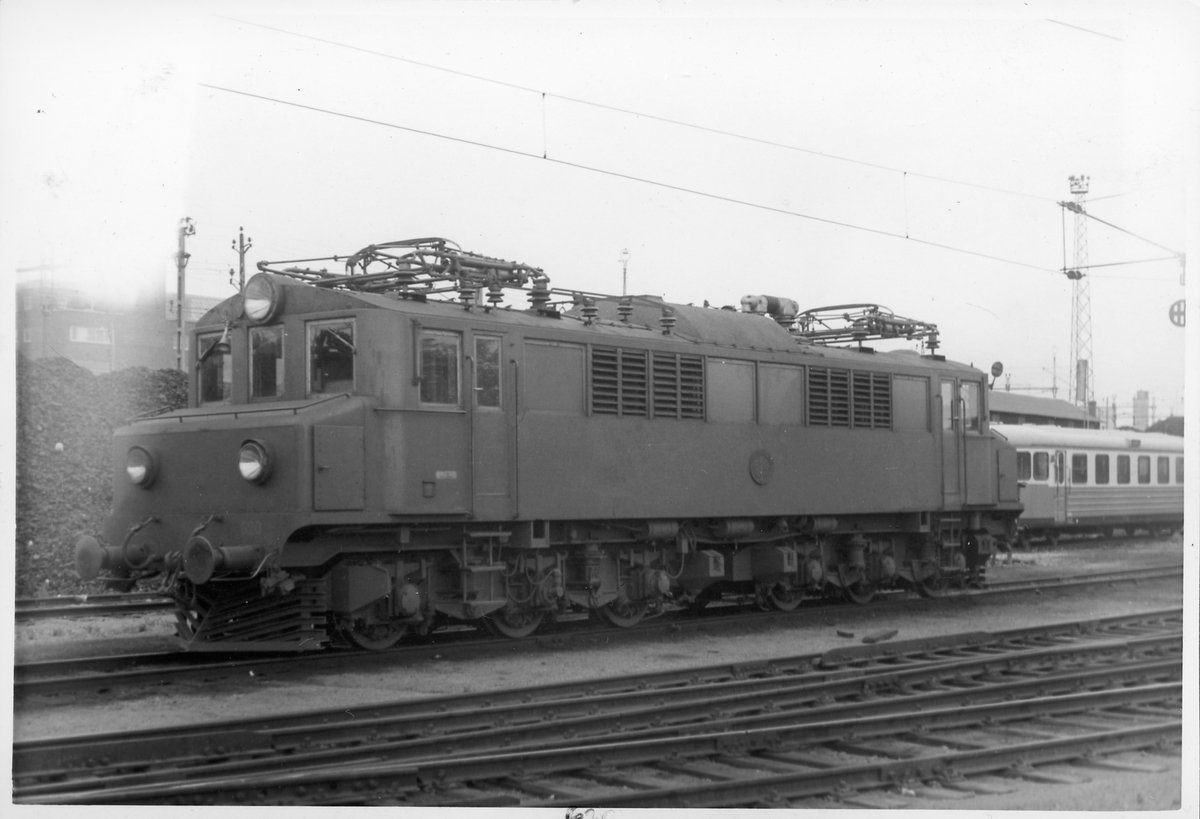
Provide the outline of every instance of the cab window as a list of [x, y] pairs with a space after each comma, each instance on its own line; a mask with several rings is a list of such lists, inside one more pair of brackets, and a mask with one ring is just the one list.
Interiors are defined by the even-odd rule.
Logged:
[[1031, 453], [1020, 450], [1017, 454], [1018, 480], [1029, 480], [1032, 474], [1032, 460]]
[[1095, 461], [1095, 483], [1100, 485], [1109, 483], [1109, 456], [1105, 454], [1097, 454]]
[[1079, 485], [1088, 483], [1088, 456], [1085, 454], [1073, 454], [1071, 457], [1071, 478], [1072, 484]]
[[501, 339], [497, 337], [475, 337], [475, 362], [474, 371], [476, 406], [484, 408], [497, 408], [501, 406]]
[[230, 354], [216, 352], [214, 346], [222, 339], [222, 332], [197, 335], [197, 349], [201, 357], [207, 355], [200, 364], [199, 377], [199, 405], [230, 403], [232, 394], [232, 363]]
[[1117, 484], [1130, 484], [1130, 456], [1126, 455], [1119, 455], [1117, 458]]
[[1034, 476], [1034, 480], [1041, 481], [1046, 481], [1049, 477], [1049, 454], [1046, 452], [1035, 452], [1033, 456]]
[[981, 418], [980, 385], [976, 382], [963, 381], [960, 386], [960, 393], [964, 406], [964, 427], [966, 431], [978, 433], [981, 429]]
[[441, 331], [422, 331], [419, 338], [420, 356], [420, 404], [431, 406], [460, 406], [460, 374], [461, 339], [457, 333]]
[[263, 327], [254, 327], [250, 328], [251, 386], [251, 398], [273, 398], [282, 396], [284, 387], [283, 344], [284, 333], [282, 325]]
[[352, 319], [312, 322], [307, 326], [309, 359], [308, 396], [315, 396], [354, 392], [354, 357], [355, 353], [354, 324]]

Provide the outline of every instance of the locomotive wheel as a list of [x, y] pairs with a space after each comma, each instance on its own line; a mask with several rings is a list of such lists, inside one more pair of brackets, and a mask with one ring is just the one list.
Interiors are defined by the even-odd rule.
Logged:
[[613, 626], [620, 628], [627, 628], [637, 625], [645, 616], [647, 609], [647, 602], [637, 602], [621, 598], [595, 610], [602, 620]]
[[799, 588], [788, 588], [779, 583], [771, 585], [766, 594], [767, 601], [773, 609], [783, 612], [790, 612], [796, 610], [804, 599], [804, 590]]
[[365, 623], [361, 621], [354, 621], [343, 626], [343, 631], [352, 642], [361, 648], [378, 651], [390, 648], [396, 644], [407, 632], [407, 626], [402, 624], [378, 623]]
[[849, 573], [843, 565], [839, 565], [838, 570], [840, 580], [841, 578], [843, 592], [847, 599], [859, 605], [867, 605], [872, 601], [875, 595], [875, 591], [867, 581], [860, 578], [849, 582]]
[[[915, 585], [919, 596], [930, 598], [937, 598], [945, 595], [949, 582], [947, 575], [941, 571], [938, 566], [930, 564], [914, 565], [913, 569], [914, 577], [918, 578]], [[927, 573], [921, 574], [922, 569], [926, 569]]]
[[483, 618], [484, 626], [494, 634], [513, 639], [519, 639], [531, 635], [540, 625], [544, 618], [544, 612], [538, 611], [526, 611], [512, 610], [505, 608]]

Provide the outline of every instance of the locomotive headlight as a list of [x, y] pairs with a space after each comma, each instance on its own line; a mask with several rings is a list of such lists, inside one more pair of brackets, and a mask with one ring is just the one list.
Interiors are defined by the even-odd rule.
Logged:
[[249, 321], [259, 324], [267, 322], [277, 314], [281, 305], [282, 297], [282, 291], [270, 276], [262, 272], [252, 277], [245, 286], [243, 293], [243, 309]]
[[133, 484], [145, 488], [151, 485], [157, 473], [157, 465], [155, 459], [148, 450], [140, 447], [132, 447], [127, 454], [126, 467], [127, 475]]
[[247, 441], [240, 448], [238, 465], [241, 476], [250, 483], [260, 484], [266, 481], [270, 474], [271, 464], [268, 452], [265, 446], [256, 441]]

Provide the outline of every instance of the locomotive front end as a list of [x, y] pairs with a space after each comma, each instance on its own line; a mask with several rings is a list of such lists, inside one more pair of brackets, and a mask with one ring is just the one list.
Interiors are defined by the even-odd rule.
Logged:
[[[284, 547], [318, 519], [363, 509], [365, 400], [354, 394], [354, 316], [341, 309], [337, 318], [283, 315], [284, 287], [266, 273], [253, 277], [241, 295], [223, 302], [202, 318], [193, 337], [191, 407], [163, 415], [133, 420], [113, 434], [113, 509], [104, 526], [105, 546], [92, 536], [81, 537], [75, 546], [76, 570], [85, 581], [106, 574], [119, 588], [152, 578], [177, 601], [178, 636], [188, 647], [218, 650], [313, 649], [327, 644], [327, 591], [321, 583], [311, 583], [304, 570], [285, 566]], [[304, 337], [308, 361], [289, 361], [284, 340], [295, 333]], [[297, 313], [330, 306], [296, 302]], [[224, 608], [237, 608], [237, 618], [222, 617]]]

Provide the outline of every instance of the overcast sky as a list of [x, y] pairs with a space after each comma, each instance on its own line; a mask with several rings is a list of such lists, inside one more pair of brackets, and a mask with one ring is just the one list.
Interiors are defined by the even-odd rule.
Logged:
[[[748, 292], [791, 297], [803, 307], [872, 301], [941, 327], [944, 355], [985, 368], [1001, 359], [1014, 387], [1049, 386], [1055, 379], [1066, 398], [1073, 287], [1059, 269], [1074, 262], [1074, 223], [1057, 203], [1072, 198], [1068, 176], [1090, 176], [1089, 210], [1086, 238], [1092, 265], [1154, 259], [1197, 248], [1200, 18], [1193, 3], [599, 2], [35, 2], [7, 0], [0, 7], [0, 119], [3, 123], [4, 256], [7, 269], [45, 263], [110, 295], [174, 286], [175, 231], [181, 216], [193, 218], [189, 291], [226, 297], [239, 225], [254, 239], [246, 262], [349, 254], [367, 244], [421, 236], [446, 236], [468, 249], [544, 268], [555, 286], [620, 293], [622, 249], [628, 249], [629, 290], [684, 303], [736, 304]], [[1150, 390], [1160, 416], [1183, 412], [1184, 333], [1167, 319], [1171, 303], [1185, 296], [1177, 260], [1092, 269], [1091, 300], [1097, 399], [1115, 398], [1126, 417], [1135, 391]]]

